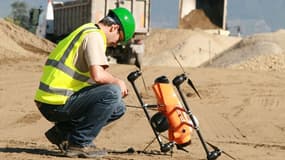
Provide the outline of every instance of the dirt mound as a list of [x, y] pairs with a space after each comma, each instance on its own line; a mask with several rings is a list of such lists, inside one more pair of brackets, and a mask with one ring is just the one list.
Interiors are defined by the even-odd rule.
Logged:
[[219, 27], [212, 23], [208, 17], [206, 16], [205, 12], [201, 9], [196, 9], [194, 10], [193, 10], [188, 14], [181, 19], [183, 20], [180, 20], [179, 28], [188, 29], [200, 28], [201, 29], [218, 29]]
[[271, 33], [266, 33], [258, 34], [243, 38], [211, 34], [199, 29], [192, 30], [180, 29], [155, 29], [150, 31], [150, 36], [146, 38], [145, 49], [145, 54], [143, 60], [143, 65], [148, 66], [178, 66], [173, 55], [175, 55], [181, 64], [186, 67], [216, 67], [251, 70], [276, 71], [284, 71], [285, 65], [284, 57], [285, 55], [285, 30], [281, 30]]
[[258, 56], [256, 57], [240, 63], [238, 64], [233, 64], [229, 66], [229, 68], [245, 70], [260, 71], [274, 71], [285, 72], [285, 55], [284, 53], [282, 54], [278, 54], [264, 55]]
[[0, 44], [0, 59], [2, 62], [6, 59], [25, 57], [30, 57], [34, 54], [43, 54], [47, 55], [55, 46], [56, 45], [46, 39], [42, 39], [22, 28], [14, 24], [9, 22], [2, 19], [0, 19], [0, 37], [1, 35]]
[[268, 33], [258, 34], [244, 38], [241, 42], [231, 49], [214, 58], [211, 62], [207, 62], [203, 67], [225, 67], [237, 69], [256, 70], [279, 71], [284, 71], [285, 65], [285, 59], [284, 61], [285, 53], [285, 30], [281, 30], [273, 33]]
[[143, 65], [158, 66], [177, 66], [177, 63], [174, 58], [173, 53], [185, 67], [196, 67], [221, 53], [230, 48], [239, 42], [242, 39], [238, 37], [231, 37], [215, 34], [207, 33], [202, 30], [198, 29], [193, 30], [181, 29], [158, 29], [150, 31], [150, 37], [147, 37], [145, 45], [145, 53], [143, 63]]

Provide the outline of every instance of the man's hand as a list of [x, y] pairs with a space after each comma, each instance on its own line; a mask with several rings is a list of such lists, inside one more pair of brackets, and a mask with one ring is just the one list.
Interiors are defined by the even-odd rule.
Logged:
[[118, 78], [116, 84], [119, 85], [120, 89], [121, 87], [121, 93], [123, 98], [127, 96], [128, 94], [128, 90], [126, 85], [125, 82], [119, 79]]

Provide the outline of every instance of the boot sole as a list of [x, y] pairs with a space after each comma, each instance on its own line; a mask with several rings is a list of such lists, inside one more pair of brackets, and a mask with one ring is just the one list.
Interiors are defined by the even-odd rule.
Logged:
[[62, 142], [63, 143], [58, 143], [57, 141], [52, 138], [53, 137], [52, 132], [51, 130], [47, 130], [49, 131], [45, 132], [45, 137], [48, 139], [50, 143], [55, 144], [62, 153], [65, 153], [66, 152], [67, 144], [68, 143]]

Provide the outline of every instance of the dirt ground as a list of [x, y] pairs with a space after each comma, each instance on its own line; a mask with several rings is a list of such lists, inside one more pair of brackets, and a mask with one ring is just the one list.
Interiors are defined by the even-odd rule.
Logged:
[[[188, 95], [187, 101], [193, 113], [199, 120], [201, 132], [205, 140], [215, 145], [238, 160], [274, 160], [283, 160], [285, 155], [285, 85], [284, 62], [282, 58], [284, 54], [283, 31], [241, 39], [240, 43], [226, 50], [222, 49], [223, 53], [210, 63], [202, 67], [193, 68], [185, 66], [186, 71], [201, 95], [202, 99], [198, 98], [190, 87], [183, 83], [182, 91]], [[35, 91], [38, 86], [42, 68], [48, 53], [55, 46], [45, 40], [36, 38], [32, 35], [13, 25], [0, 21], [0, 71], [0, 118], [0, 159], [11, 160], [52, 160], [71, 159], [63, 157], [54, 145], [50, 144], [44, 136], [44, 132], [53, 125], [42, 117], [33, 102]], [[136, 70], [135, 66], [114, 64], [110, 68], [110, 72], [125, 80], [131, 93], [124, 99], [127, 106], [127, 113], [119, 120], [105, 127], [95, 141], [97, 146], [120, 152], [132, 147], [137, 151], [133, 154], [122, 153], [111, 154], [101, 159], [112, 160], [146, 160], [150, 159], [157, 160], [175, 159], [184, 160], [200, 160], [205, 159], [205, 154], [196, 132], [193, 133], [192, 145], [186, 147], [188, 153], [174, 148], [172, 156], [159, 153], [159, 146], [157, 141], [150, 143], [155, 138], [130, 84], [126, 78], [129, 73]], [[155, 104], [156, 102], [151, 86], [155, 78], [162, 75], [168, 76], [171, 80], [183, 71], [178, 67], [168, 66], [157, 66], [144, 65], [142, 74], [146, 84], [146, 90], [140, 77], [136, 82], [144, 101], [149, 104]], [[268, 43], [269, 48], [273, 48], [272, 53], [256, 54], [246, 57], [242, 60], [233, 60], [239, 57], [237, 53], [252, 53], [260, 47], [259, 41]], [[226, 154], [222, 154], [219, 160], [231, 160]], [[222, 60], [227, 61], [232, 57], [232, 65], [225, 65]], [[145, 50], [155, 52], [155, 48], [149, 48], [149, 44]], [[158, 43], [157, 49], [163, 50], [164, 46]], [[142, 152], [149, 143], [151, 144], [143, 154]], [[177, 45], [173, 41], [172, 48]], [[263, 48], [258, 51], [268, 51]], [[156, 56], [149, 52], [148, 55]], [[227, 58], [227, 54], [233, 55]], [[151, 115], [156, 111], [150, 111]], [[145, 43], [152, 44], [152, 42]]]

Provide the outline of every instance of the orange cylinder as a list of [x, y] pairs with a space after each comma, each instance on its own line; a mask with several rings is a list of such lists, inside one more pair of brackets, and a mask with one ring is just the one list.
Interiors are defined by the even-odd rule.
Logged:
[[169, 141], [174, 142], [179, 145], [182, 145], [189, 144], [191, 140], [191, 135], [193, 131], [192, 124], [190, 118], [185, 111], [184, 107], [181, 104], [174, 90], [172, 85], [169, 83], [155, 83], [152, 87], [157, 99], [158, 109], [161, 112], [166, 116], [168, 121], [169, 127], [168, 131]]

